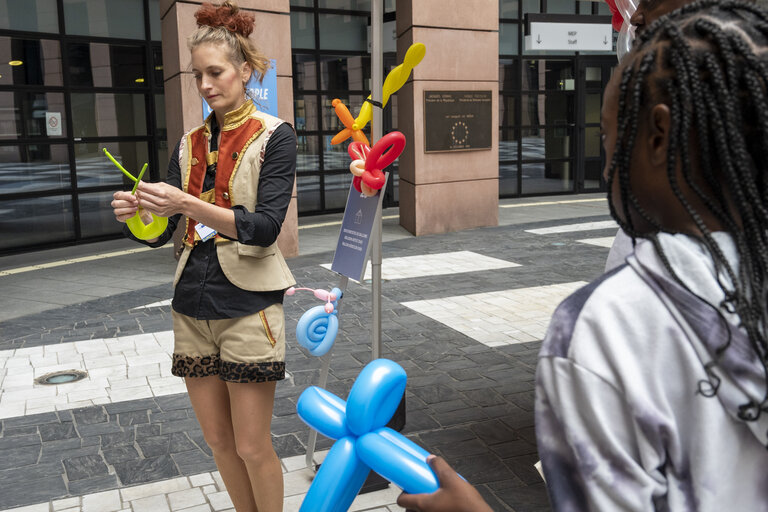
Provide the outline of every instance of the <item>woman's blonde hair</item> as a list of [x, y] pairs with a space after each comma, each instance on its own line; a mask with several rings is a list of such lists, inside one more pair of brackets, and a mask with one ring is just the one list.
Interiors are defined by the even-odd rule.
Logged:
[[198, 27], [188, 40], [188, 47], [190, 51], [202, 44], [221, 44], [227, 48], [230, 62], [238, 66], [245, 62], [249, 64], [260, 83], [270, 66], [269, 60], [255, 47], [248, 37], [253, 31], [255, 18], [252, 14], [241, 11], [235, 2], [226, 1], [218, 6], [205, 2], [195, 14]]

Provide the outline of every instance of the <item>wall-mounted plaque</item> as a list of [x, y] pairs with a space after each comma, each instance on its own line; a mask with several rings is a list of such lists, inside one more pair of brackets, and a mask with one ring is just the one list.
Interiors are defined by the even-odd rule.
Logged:
[[492, 149], [492, 91], [486, 91], [425, 91], [424, 96], [425, 130], [425, 152], [458, 151]]

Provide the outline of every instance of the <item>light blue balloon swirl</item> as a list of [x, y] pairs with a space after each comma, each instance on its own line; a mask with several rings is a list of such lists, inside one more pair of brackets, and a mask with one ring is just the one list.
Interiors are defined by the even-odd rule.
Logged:
[[337, 336], [339, 327], [339, 320], [337, 314], [337, 303], [342, 294], [341, 290], [335, 288], [330, 292], [336, 296], [336, 300], [332, 302], [334, 307], [332, 312], [328, 313], [325, 306], [316, 306], [305, 312], [297, 323], [296, 332], [296, 336], [301, 346], [307, 349], [311, 355], [317, 356], [321, 356], [327, 353], [333, 345]]

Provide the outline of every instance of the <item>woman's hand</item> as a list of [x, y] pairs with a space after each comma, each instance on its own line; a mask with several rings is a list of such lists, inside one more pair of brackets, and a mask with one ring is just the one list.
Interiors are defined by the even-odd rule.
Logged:
[[431, 455], [426, 459], [435, 473], [440, 484], [440, 488], [436, 492], [429, 494], [411, 494], [403, 493], [398, 497], [397, 504], [409, 511], [420, 512], [493, 512], [474, 487], [459, 476], [448, 464], [443, 458]]
[[178, 188], [163, 182], [155, 183], [148, 183], [143, 181], [139, 183], [137, 190], [138, 203], [141, 207], [158, 216], [169, 217], [178, 213], [184, 213], [184, 208], [185, 202], [190, 196]]
[[113, 200], [111, 203], [116, 220], [123, 223], [128, 219], [134, 216], [137, 212], [139, 208], [139, 203], [136, 197], [129, 192], [123, 191], [118, 191], [113, 194]]

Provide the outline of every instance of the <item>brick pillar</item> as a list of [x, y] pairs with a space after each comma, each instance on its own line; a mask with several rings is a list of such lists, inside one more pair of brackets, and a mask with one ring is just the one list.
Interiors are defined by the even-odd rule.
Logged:
[[[176, 1], [172, 0], [160, 0], [166, 115], [168, 131], [168, 147], [173, 148], [184, 133], [202, 123], [202, 104], [191, 71], [191, 56], [187, 46], [187, 39], [196, 28], [194, 13], [202, 3], [195, 0]], [[289, 0], [239, 0], [238, 5], [243, 9], [252, 12], [255, 17], [255, 28], [250, 37], [263, 54], [277, 61], [278, 112], [280, 118], [294, 124]], [[297, 193], [294, 185], [290, 206], [278, 240], [278, 244], [285, 257], [298, 256], [298, 234]]]
[[[407, 136], [407, 145], [399, 161], [399, 184], [400, 224], [415, 236], [498, 225], [498, 0], [475, 2], [452, 0], [397, 0], [397, 40], [398, 62], [402, 61], [406, 51], [415, 41], [426, 44], [426, 56], [413, 71], [412, 79], [398, 92], [398, 127]], [[491, 130], [492, 144], [490, 150], [438, 152], [425, 153], [424, 91], [448, 91], [490, 90], [492, 99]]]

